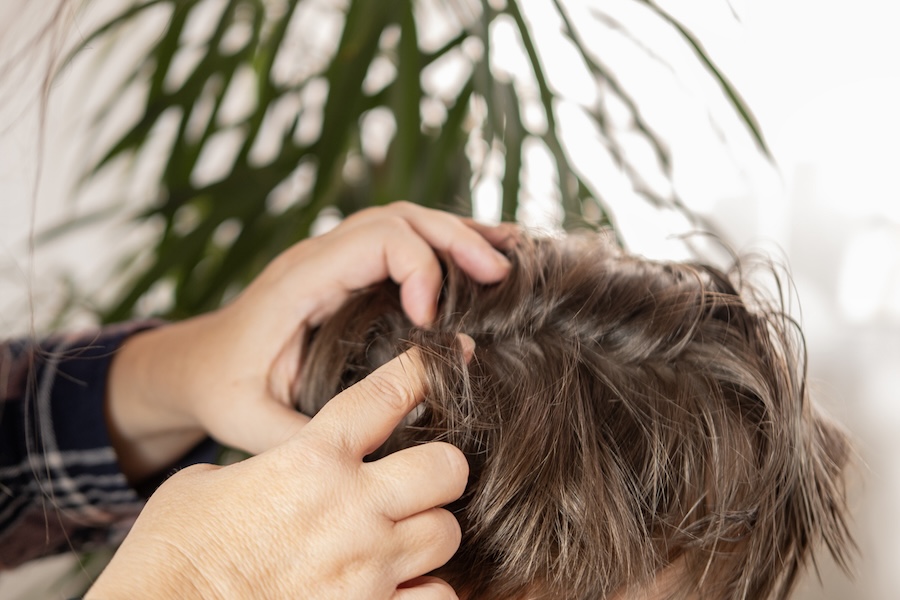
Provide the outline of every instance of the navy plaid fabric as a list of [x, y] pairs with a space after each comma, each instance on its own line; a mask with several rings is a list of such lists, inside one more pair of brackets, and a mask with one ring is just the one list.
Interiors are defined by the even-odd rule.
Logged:
[[40, 341], [12, 341], [0, 345], [0, 570], [49, 554], [120, 543], [144, 504], [147, 495], [174, 469], [198, 462], [213, 462], [217, 447], [208, 440], [139, 491], [130, 486], [121, 472], [107, 433], [104, 412], [106, 377], [113, 355], [128, 335], [155, 325], [152, 321], [126, 324], [87, 334], [54, 337]]

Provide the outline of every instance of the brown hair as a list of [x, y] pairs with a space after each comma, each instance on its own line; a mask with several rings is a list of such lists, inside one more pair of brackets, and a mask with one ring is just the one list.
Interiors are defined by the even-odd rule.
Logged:
[[[815, 542], [823, 540], [839, 563], [845, 566], [849, 547], [842, 473], [850, 451], [845, 435], [816, 409], [807, 396], [802, 337], [781, 309], [765, 305], [750, 285], [706, 265], [655, 262], [623, 253], [599, 235], [574, 235], [563, 238], [525, 239], [509, 254], [514, 266], [508, 279], [491, 287], [478, 284], [449, 264], [436, 323], [429, 329], [413, 327], [402, 311], [396, 286], [388, 282], [356, 295], [313, 336], [301, 378], [300, 409], [313, 414], [329, 399], [411, 345], [423, 349], [430, 390], [415, 421], [398, 428], [381, 453], [438, 439], [457, 445], [469, 458], [471, 473], [465, 496], [449, 507], [459, 518], [464, 537], [459, 551], [438, 573], [466, 597], [491, 599], [536, 598], [599, 599], [648, 586], [667, 566], [676, 566], [666, 597], [753, 598], [787, 597]], [[478, 344], [468, 369], [454, 340], [457, 332], [469, 333]]]

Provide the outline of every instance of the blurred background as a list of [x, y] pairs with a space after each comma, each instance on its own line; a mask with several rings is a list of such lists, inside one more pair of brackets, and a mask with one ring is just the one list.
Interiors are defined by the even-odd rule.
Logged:
[[[679, 235], [696, 229], [713, 230], [739, 251], [760, 249], [788, 266], [796, 288], [791, 307], [806, 333], [814, 395], [854, 436], [859, 457], [851, 480], [852, 526], [861, 550], [850, 579], [822, 553], [798, 598], [894, 599], [900, 596], [900, 524], [889, 516], [900, 501], [900, 330], [900, 114], [900, 39], [894, 34], [900, 7], [878, 0], [860, 0], [851, 6], [802, 0], [660, 2], [597, 0], [422, 0], [407, 2], [235, 0], [35, 3], [12, 1], [0, 7], [0, 330], [3, 337], [151, 314], [177, 318], [212, 308], [235, 293], [271, 256], [297, 239], [326, 230], [354, 209], [399, 198], [473, 213], [486, 222], [508, 217], [544, 229], [613, 225], [628, 249], [656, 258], [680, 259], [689, 253]], [[1, 598], [65, 597], [80, 585], [74, 559], [66, 556], [0, 575]], [[44, 78], [58, 56], [59, 75]]]

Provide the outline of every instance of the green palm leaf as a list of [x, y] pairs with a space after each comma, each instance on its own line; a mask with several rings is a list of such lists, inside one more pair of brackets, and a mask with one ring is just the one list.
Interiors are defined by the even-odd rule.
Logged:
[[[539, 139], [552, 155], [565, 227], [608, 225], [615, 223], [601, 188], [589, 182], [572, 163], [556, 113], [564, 97], [550, 85], [540, 46], [521, 0], [479, 4], [354, 0], [329, 7], [341, 15], [340, 33], [315, 61], [298, 50], [297, 24], [308, 11], [326, 9], [307, 1], [229, 0], [214, 14], [207, 4], [178, 0], [146, 0], [133, 4], [86, 36], [84, 45], [115, 44], [122, 28], [142, 18], [151, 7], [167, 6], [170, 17], [138, 65], [119, 84], [98, 116], [98, 127], [118, 104], [122, 90], [137, 85], [143, 92], [142, 114], [102, 151], [85, 178], [97, 176], [115, 162], [143, 160], [142, 152], [167, 121], [174, 140], [161, 162], [156, 202], [140, 211], [138, 218], [164, 223], [146, 262], [133, 265], [128, 285], [101, 315], [108, 320], [128, 319], [143, 296], [164, 280], [175, 290], [165, 317], [183, 317], [218, 306], [228, 294], [244, 285], [272, 258], [287, 246], [309, 235], [318, 216], [328, 207], [345, 213], [403, 198], [428, 206], [472, 210], [472, 187], [482, 176], [483, 165], [473, 163], [466, 147], [476, 138], [503, 154], [503, 170], [499, 177], [502, 215], [514, 219], [525, 193], [527, 165], [525, 145]], [[672, 176], [668, 146], [642, 112], [641, 99], [623, 85], [616, 62], [596, 55], [572, 21], [565, 0], [551, 0], [562, 30], [577, 52], [582, 67], [596, 83], [598, 94], [615, 96], [630, 114], [634, 130], [652, 146], [660, 170]], [[527, 86], [496, 76], [491, 58], [504, 50], [492, 46], [492, 26], [501, 18], [515, 26], [547, 127], [539, 132], [530, 132], [523, 119]], [[763, 154], [769, 155], [762, 133], [737, 91], [714, 64], [699, 41], [670, 14], [648, 0], [638, 0], [678, 33], [719, 87]], [[677, 196], [661, 197], [646, 186], [644, 168], [629, 161], [601, 105], [582, 108], [597, 125], [605, 148], [639, 191], [660, 205], [684, 208]], [[384, 153], [372, 153], [361, 124], [379, 116], [392, 122]], [[439, 65], [456, 64], [459, 81], [438, 93], [423, 84], [423, 73]], [[310, 65], [287, 79], [278, 75], [278, 64]], [[192, 38], [191, 27], [199, 19], [207, 28], [201, 39]], [[426, 42], [438, 21], [444, 29], [443, 39]], [[425, 123], [422, 106], [441, 117]], [[635, 32], [627, 31], [637, 44], [653, 45]], [[383, 80], [374, 90], [367, 82], [380, 73]], [[468, 52], [472, 39], [480, 42], [481, 52]], [[244, 111], [228, 107], [237, 96]], [[603, 6], [597, 3], [593, 13], [603, 17]], [[199, 54], [194, 62], [184, 60], [189, 53]], [[221, 152], [218, 162], [207, 158]]]

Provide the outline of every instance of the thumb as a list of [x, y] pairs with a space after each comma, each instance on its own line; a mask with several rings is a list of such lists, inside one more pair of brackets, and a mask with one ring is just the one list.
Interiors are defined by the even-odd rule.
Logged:
[[239, 415], [234, 415], [236, 420], [241, 421], [231, 428], [231, 432], [240, 432], [239, 437], [235, 439], [224, 438], [220, 441], [255, 455], [282, 444], [295, 435], [309, 422], [310, 418], [289, 407], [274, 401], [266, 401], [250, 406]]

